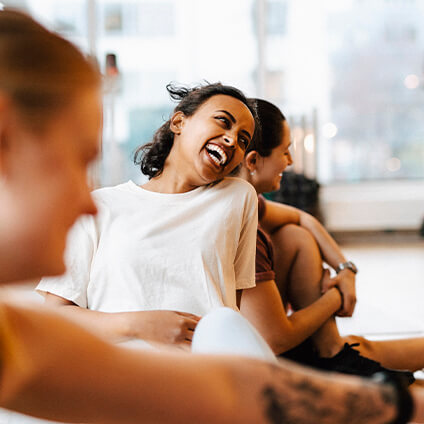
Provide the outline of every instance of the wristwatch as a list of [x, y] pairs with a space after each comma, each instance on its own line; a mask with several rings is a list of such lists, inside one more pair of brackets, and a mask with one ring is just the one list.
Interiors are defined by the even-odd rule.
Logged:
[[357, 274], [358, 270], [354, 263], [351, 261], [346, 261], [348, 262], [340, 263], [335, 269], [335, 270], [337, 274], [341, 272], [341, 271], [345, 269], [349, 269], [351, 271], [355, 274]]

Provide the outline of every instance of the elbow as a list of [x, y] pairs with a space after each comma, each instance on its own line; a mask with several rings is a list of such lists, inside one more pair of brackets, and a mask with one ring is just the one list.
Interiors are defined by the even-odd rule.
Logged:
[[299, 225], [303, 227], [309, 227], [315, 225], [320, 222], [315, 218], [315, 217], [306, 212], [302, 211], [301, 210], [299, 217]]
[[267, 342], [275, 354], [278, 355], [282, 354], [296, 347], [305, 341], [313, 332], [306, 331], [300, 326], [297, 324], [295, 324], [289, 319], [286, 325], [274, 326], [274, 331], [268, 334], [265, 338]]
[[275, 355], [279, 355], [286, 352], [291, 349], [297, 346], [301, 341], [298, 341], [296, 336], [291, 331], [283, 330], [277, 331], [267, 337], [266, 340], [268, 344], [271, 348]]
[[282, 342], [278, 343], [277, 345], [277, 343], [273, 346], [271, 347], [275, 355], [280, 355], [285, 353], [292, 349], [298, 345], [297, 343], [291, 343]]
[[45, 303], [46, 305], [54, 307], [59, 306], [78, 306], [77, 304], [69, 300], [62, 297], [49, 292], [46, 292], [44, 297], [45, 299]]

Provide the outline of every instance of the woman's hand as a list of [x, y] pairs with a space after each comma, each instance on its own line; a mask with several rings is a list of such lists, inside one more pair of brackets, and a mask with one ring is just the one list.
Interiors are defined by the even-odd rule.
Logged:
[[356, 294], [355, 275], [351, 270], [346, 269], [338, 273], [333, 279], [335, 283], [339, 288], [343, 296], [343, 304], [342, 308], [337, 315], [341, 317], [352, 317], [357, 301]]
[[129, 312], [102, 312], [79, 307], [73, 302], [59, 296], [50, 293], [46, 293], [46, 304], [56, 307], [60, 307], [60, 310], [68, 316], [98, 334], [115, 343], [122, 342], [132, 339], [142, 339], [151, 342], [157, 342], [163, 345], [173, 345], [181, 348], [190, 349], [193, 334], [200, 317], [193, 314], [182, 312], [166, 310], [139, 311]]
[[154, 310], [152, 311], [146, 311], [128, 312], [124, 313], [127, 327], [127, 333], [128, 337], [158, 342], [166, 344], [179, 345], [182, 347], [190, 348], [195, 328], [201, 317], [193, 314], [182, 312], [166, 310]]
[[340, 272], [334, 278], [329, 278], [329, 274], [327, 269], [327, 273], [324, 273], [321, 286], [322, 288], [322, 293], [324, 293], [334, 286], [337, 286], [341, 293], [343, 298], [343, 304], [337, 315], [341, 317], [352, 317], [356, 304], [357, 299], [356, 297], [355, 274], [349, 270], [345, 269]]

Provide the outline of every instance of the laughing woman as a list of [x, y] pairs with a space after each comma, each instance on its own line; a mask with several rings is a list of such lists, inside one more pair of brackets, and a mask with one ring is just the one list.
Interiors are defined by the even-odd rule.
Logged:
[[[289, 150], [290, 142], [290, 129], [284, 116], [276, 106], [264, 100], [256, 99], [255, 103], [261, 130], [248, 148], [239, 175], [254, 186], [259, 196], [259, 221], [256, 260], [256, 288], [243, 291], [241, 302], [241, 313], [251, 321], [276, 353], [318, 368], [358, 375], [370, 375], [385, 368], [415, 371], [424, 367], [424, 338], [419, 338], [389, 341], [370, 341], [358, 336], [341, 337], [334, 318], [336, 314], [347, 316], [352, 314], [355, 304], [355, 279], [356, 269], [352, 263], [347, 261], [337, 244], [314, 217], [298, 209], [264, 199], [260, 193], [273, 191], [279, 188], [283, 171], [292, 161]], [[330, 280], [328, 272], [323, 270], [323, 260], [339, 273]], [[285, 307], [289, 303], [295, 312], [287, 317]], [[414, 381], [411, 372], [403, 372], [410, 381]]]
[[42, 280], [37, 289], [46, 293], [47, 303], [63, 305], [76, 316], [80, 316], [96, 330], [116, 342], [134, 338], [188, 347], [200, 316], [220, 306], [238, 309], [236, 292], [255, 286], [254, 270], [257, 218], [257, 196], [251, 185], [238, 178], [227, 177], [241, 162], [255, 130], [255, 122], [252, 110], [243, 94], [235, 88], [218, 84], [212, 84], [191, 89], [167, 86], [171, 97], [179, 102], [171, 118], [157, 130], [152, 143], [141, 147], [134, 157], [150, 180], [141, 187], [131, 182], [93, 192], [99, 215], [81, 220], [74, 230], [67, 256], [68, 272], [64, 277]]
[[[283, 363], [278, 366], [246, 359], [174, 354], [160, 354], [120, 348], [104, 341], [38, 304], [33, 307], [5, 303], [2, 292], [0, 304], [0, 406], [42, 418], [71, 422], [123, 424], [136, 422], [161, 424], [180, 423], [240, 423], [319, 422], [330, 424], [350, 421], [378, 424], [392, 420], [406, 423], [412, 404], [401, 395], [409, 393], [393, 385], [315, 373]], [[67, 231], [79, 214], [94, 214], [96, 210], [86, 182], [86, 166], [96, 156], [101, 118], [99, 76], [82, 54], [72, 45], [44, 28], [29, 17], [17, 12], [0, 10], [0, 283], [61, 273], [64, 269], [63, 254]], [[424, 394], [416, 390], [412, 394], [416, 402], [416, 422], [424, 422]], [[234, 110], [232, 116], [236, 119], [242, 118]]]

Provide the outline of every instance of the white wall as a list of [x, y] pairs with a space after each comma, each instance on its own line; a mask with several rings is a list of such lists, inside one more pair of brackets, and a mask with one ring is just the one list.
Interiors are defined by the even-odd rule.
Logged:
[[330, 231], [391, 230], [410, 230], [420, 228], [424, 215], [424, 181], [384, 181], [375, 182], [326, 186], [321, 187], [320, 197], [321, 207], [326, 227]]

